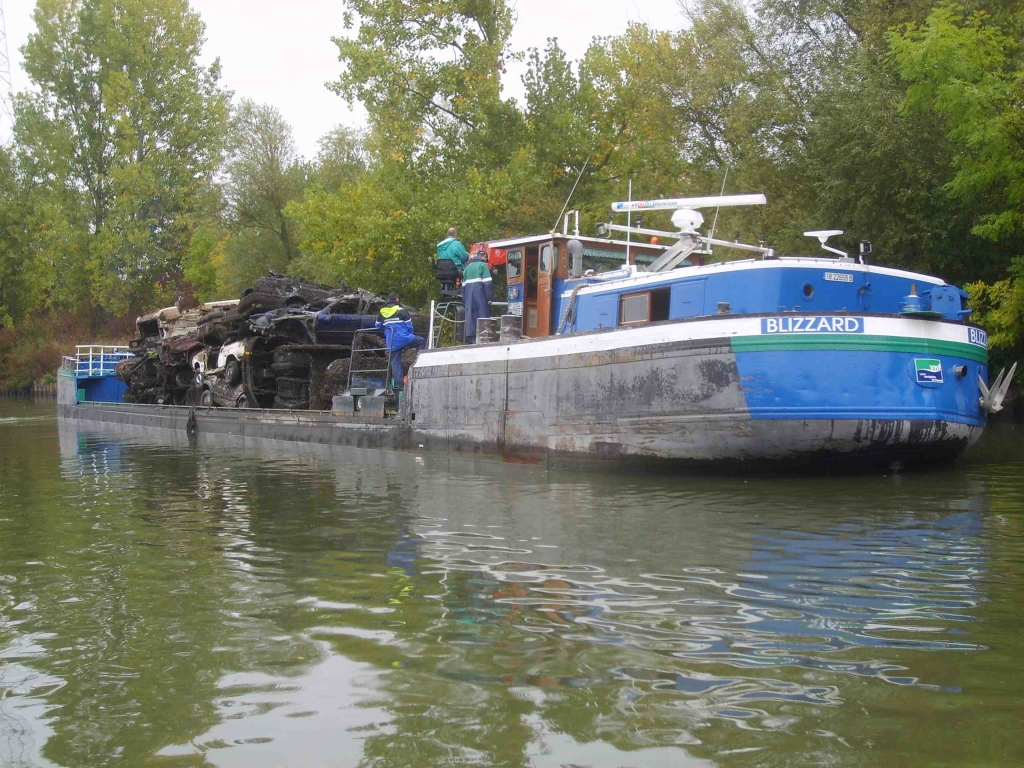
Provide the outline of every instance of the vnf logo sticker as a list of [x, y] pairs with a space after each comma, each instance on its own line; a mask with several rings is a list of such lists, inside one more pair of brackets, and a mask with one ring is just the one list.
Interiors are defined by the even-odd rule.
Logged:
[[818, 316], [808, 317], [787, 316], [774, 318], [763, 318], [761, 322], [761, 334], [818, 333], [864, 333], [864, 327], [863, 318], [843, 316]]
[[941, 361], [936, 359], [915, 359], [916, 381], [921, 384], [943, 384], [943, 379]]

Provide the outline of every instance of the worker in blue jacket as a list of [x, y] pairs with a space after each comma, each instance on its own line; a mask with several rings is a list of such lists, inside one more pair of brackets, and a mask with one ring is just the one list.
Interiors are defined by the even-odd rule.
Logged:
[[453, 227], [448, 229], [448, 237], [437, 244], [437, 275], [442, 284], [442, 290], [453, 290], [455, 282], [462, 273], [469, 258], [467, 250], [457, 238], [457, 229]]
[[392, 391], [401, 391], [404, 387], [404, 369], [402, 363], [402, 352], [411, 347], [421, 351], [426, 343], [423, 338], [415, 335], [409, 312], [401, 306], [398, 294], [392, 292], [387, 298], [387, 303], [380, 309], [375, 328], [383, 330], [390, 361], [390, 366], [393, 383]]
[[463, 302], [465, 306], [466, 339], [467, 343], [475, 343], [477, 318], [490, 318], [490, 306], [489, 302], [493, 300], [493, 289], [492, 278], [486, 261], [486, 252], [479, 251], [473, 255], [465, 269], [463, 277]]

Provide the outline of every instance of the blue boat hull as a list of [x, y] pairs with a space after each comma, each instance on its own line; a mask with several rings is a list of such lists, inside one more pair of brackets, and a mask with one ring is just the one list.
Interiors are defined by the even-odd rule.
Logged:
[[414, 368], [408, 396], [416, 433], [427, 439], [470, 448], [604, 460], [725, 466], [767, 464], [801, 467], [823, 463], [853, 467], [928, 464], [954, 459], [977, 440], [985, 425], [977, 377], [987, 380], [987, 349], [968, 342], [967, 325], [886, 316], [825, 325], [827, 333], [758, 334], [765, 318], [706, 318], [509, 344], [433, 351], [423, 354]]

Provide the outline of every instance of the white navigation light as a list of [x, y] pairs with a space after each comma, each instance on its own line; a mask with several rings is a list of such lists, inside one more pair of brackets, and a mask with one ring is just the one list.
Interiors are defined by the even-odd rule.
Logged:
[[697, 210], [689, 208], [681, 208], [673, 213], [671, 220], [673, 224], [682, 232], [687, 233], [695, 233], [698, 228], [703, 224], [704, 220], [702, 214]]
[[610, 209], [614, 212], [657, 210], [711, 208], [756, 205], [765, 205], [767, 201], [763, 194], [746, 194], [744, 195], [733, 195], [636, 201], [625, 201], [613, 203]]

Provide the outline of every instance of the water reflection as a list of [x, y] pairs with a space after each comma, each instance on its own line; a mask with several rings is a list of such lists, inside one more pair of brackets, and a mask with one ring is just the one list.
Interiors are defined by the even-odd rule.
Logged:
[[842, 480], [682, 480], [545, 474], [536, 470], [423, 456], [203, 442], [196, 448], [142, 431], [15, 423], [0, 425], [0, 708], [0, 763], [228, 765], [620, 765], [1002, 762], [1020, 757], [1018, 746], [996, 738], [954, 739], [957, 729], [1002, 733], [1023, 714], [1014, 689], [1021, 622], [1014, 609], [1021, 585], [1020, 466], [979, 461], [953, 474]]

